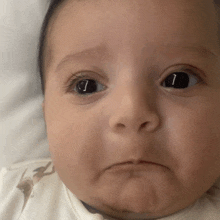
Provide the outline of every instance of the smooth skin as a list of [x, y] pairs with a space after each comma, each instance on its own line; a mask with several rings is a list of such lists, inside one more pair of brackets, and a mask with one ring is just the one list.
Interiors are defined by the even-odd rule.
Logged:
[[[51, 155], [57, 172], [64, 184], [81, 200], [102, 212], [117, 219], [148, 219], [170, 215], [192, 205], [213, 185], [220, 175], [220, 51], [218, 35], [217, 17], [213, 3], [209, 0], [119, 0], [76, 1], [68, 0], [59, 9], [51, 22], [48, 36], [47, 55], [45, 60], [46, 88], [43, 106]], [[186, 72], [190, 79], [190, 86], [183, 89], [170, 88], [163, 85], [164, 80], [170, 75], [177, 72]], [[76, 87], [82, 79], [70, 84], [76, 74], [84, 76], [84, 79], [93, 79], [99, 85], [97, 91], [86, 95], [80, 95]]]

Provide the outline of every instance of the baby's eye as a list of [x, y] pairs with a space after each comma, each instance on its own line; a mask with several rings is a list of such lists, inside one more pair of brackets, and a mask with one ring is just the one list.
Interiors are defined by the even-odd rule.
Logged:
[[175, 72], [171, 74], [163, 81], [162, 86], [170, 88], [183, 89], [190, 87], [196, 84], [198, 80], [196, 77], [191, 75], [184, 72]]
[[78, 81], [75, 85], [75, 86], [73, 90], [80, 95], [88, 95], [92, 93], [95, 93], [101, 91], [105, 88], [102, 84], [98, 83], [96, 80], [90, 79], [85, 79]]

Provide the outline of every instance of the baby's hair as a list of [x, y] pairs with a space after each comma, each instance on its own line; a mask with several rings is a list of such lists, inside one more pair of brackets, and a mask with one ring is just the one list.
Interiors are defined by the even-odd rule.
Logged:
[[45, 80], [44, 67], [45, 51], [46, 47], [46, 43], [48, 28], [50, 21], [54, 14], [61, 4], [65, 2], [67, 0], [51, 0], [50, 3], [49, 7], [43, 22], [41, 29], [39, 43], [38, 62], [38, 69], [40, 74], [41, 82], [41, 86], [43, 94], [45, 93]]
[[[54, 14], [61, 5], [62, 4], [68, 0], [51, 0], [50, 3], [49, 7], [43, 22], [41, 30], [39, 43], [38, 62], [38, 69], [40, 74], [41, 82], [41, 86], [43, 94], [44, 96], [45, 92], [45, 76], [44, 69], [45, 71], [44, 64], [46, 47], [47, 41], [46, 43], [47, 38], [48, 28], [50, 21]], [[220, 0], [213, 0], [214, 3], [218, 12], [218, 23], [220, 19]], [[220, 37], [220, 27], [218, 33]]]

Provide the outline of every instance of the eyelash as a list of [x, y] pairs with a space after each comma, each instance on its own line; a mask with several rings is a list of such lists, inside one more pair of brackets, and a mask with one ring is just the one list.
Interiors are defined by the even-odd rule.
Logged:
[[[79, 81], [86, 79], [95, 80], [93, 81], [98, 81], [98, 80], [90, 76], [88, 75], [90, 74], [83, 74], [83, 72], [91, 72], [89, 71], [82, 71], [77, 74], [76, 74], [69, 80], [70, 82], [66, 87], [66, 91], [68, 92], [72, 92], [76, 93], [77, 96], [86, 97], [84, 96], [89, 96], [91, 95], [89, 94], [83, 95], [78, 93], [74, 90], [73, 89]], [[167, 77], [173, 74], [178, 73], [186, 73], [188, 75], [193, 75], [196, 79], [197, 77], [198, 82], [196, 84], [200, 83], [202, 80], [200, 76], [196, 73], [190, 69], [183, 69], [185, 70], [181, 70], [173, 71], [173, 72], [166, 75], [160, 83], [160, 87], [164, 83]], [[175, 90], [185, 90], [183, 89], [179, 89], [175, 88]], [[97, 93], [99, 92], [95, 92], [91, 94]], [[102, 86], [105, 87], [106, 89], [106, 86]], [[172, 89], [174, 89], [173, 87]]]

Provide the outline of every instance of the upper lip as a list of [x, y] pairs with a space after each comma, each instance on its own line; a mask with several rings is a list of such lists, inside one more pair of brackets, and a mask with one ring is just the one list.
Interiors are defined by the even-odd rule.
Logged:
[[116, 163], [112, 165], [107, 168], [108, 169], [112, 168], [114, 166], [118, 166], [122, 165], [131, 164], [136, 165], [145, 163], [158, 165], [166, 167], [163, 165], [155, 162], [143, 160], [127, 160], [129, 161], [125, 161], [117, 163]]

